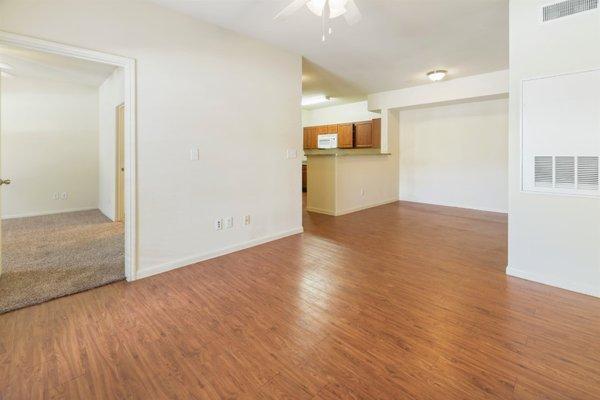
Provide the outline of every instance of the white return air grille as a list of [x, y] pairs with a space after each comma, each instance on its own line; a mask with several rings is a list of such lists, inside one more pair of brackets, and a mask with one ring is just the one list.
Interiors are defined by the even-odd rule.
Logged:
[[535, 156], [535, 187], [553, 187], [553, 156]]
[[599, 157], [581, 156], [577, 158], [577, 169], [578, 185], [578, 189], [587, 190], [599, 190]]
[[598, 0], [568, 0], [543, 7], [543, 21], [545, 22], [568, 16], [578, 13], [591, 10], [598, 8]]
[[596, 156], [534, 156], [534, 187], [554, 189], [571, 189], [571, 193], [581, 193], [586, 192], [594, 194], [600, 189], [600, 157]]

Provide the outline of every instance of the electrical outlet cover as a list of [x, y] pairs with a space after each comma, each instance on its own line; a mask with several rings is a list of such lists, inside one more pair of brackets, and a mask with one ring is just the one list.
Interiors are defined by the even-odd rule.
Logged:
[[222, 230], [223, 228], [223, 219], [221, 218], [217, 218], [216, 220], [215, 218], [214, 226], [215, 230]]

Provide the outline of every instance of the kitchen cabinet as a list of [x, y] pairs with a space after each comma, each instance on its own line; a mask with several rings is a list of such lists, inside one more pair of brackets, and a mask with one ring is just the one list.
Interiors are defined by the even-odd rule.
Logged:
[[372, 147], [375, 148], [381, 148], [381, 118], [377, 118], [372, 120]]
[[307, 149], [316, 149], [317, 147], [317, 132], [316, 127], [305, 127], [304, 130], [303, 138], [304, 142], [304, 148]]
[[304, 127], [304, 149], [318, 149], [318, 135], [323, 134], [334, 133], [338, 133], [338, 148], [381, 148], [381, 119], [374, 119], [371, 121], [364, 121], [352, 123], [334, 124], [323, 125], [308, 127]]
[[373, 146], [372, 127], [372, 121], [366, 121], [354, 123], [354, 147], [359, 148], [367, 148]]
[[350, 123], [346, 124], [339, 124], [337, 134], [338, 132], [338, 148], [352, 148], [354, 144], [353, 137], [353, 124]]
[[302, 191], [305, 192], [307, 191], [307, 166], [308, 165], [304, 164], [302, 166]]

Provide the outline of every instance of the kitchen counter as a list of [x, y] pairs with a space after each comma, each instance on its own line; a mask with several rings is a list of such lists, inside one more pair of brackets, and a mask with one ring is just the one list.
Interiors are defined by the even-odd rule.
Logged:
[[304, 150], [305, 156], [333, 156], [337, 157], [346, 156], [354, 156], [375, 155], [373, 156], [382, 155], [389, 155], [392, 153], [381, 152], [381, 149], [377, 148], [351, 149], [344, 149], [337, 148], [333, 149], [308, 149]]

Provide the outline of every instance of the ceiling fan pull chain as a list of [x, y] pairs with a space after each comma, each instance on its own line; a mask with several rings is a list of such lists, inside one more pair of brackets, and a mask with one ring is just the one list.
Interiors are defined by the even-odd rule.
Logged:
[[325, 42], [326, 38], [325, 37], [325, 10], [323, 10], [322, 15], [322, 42]]

